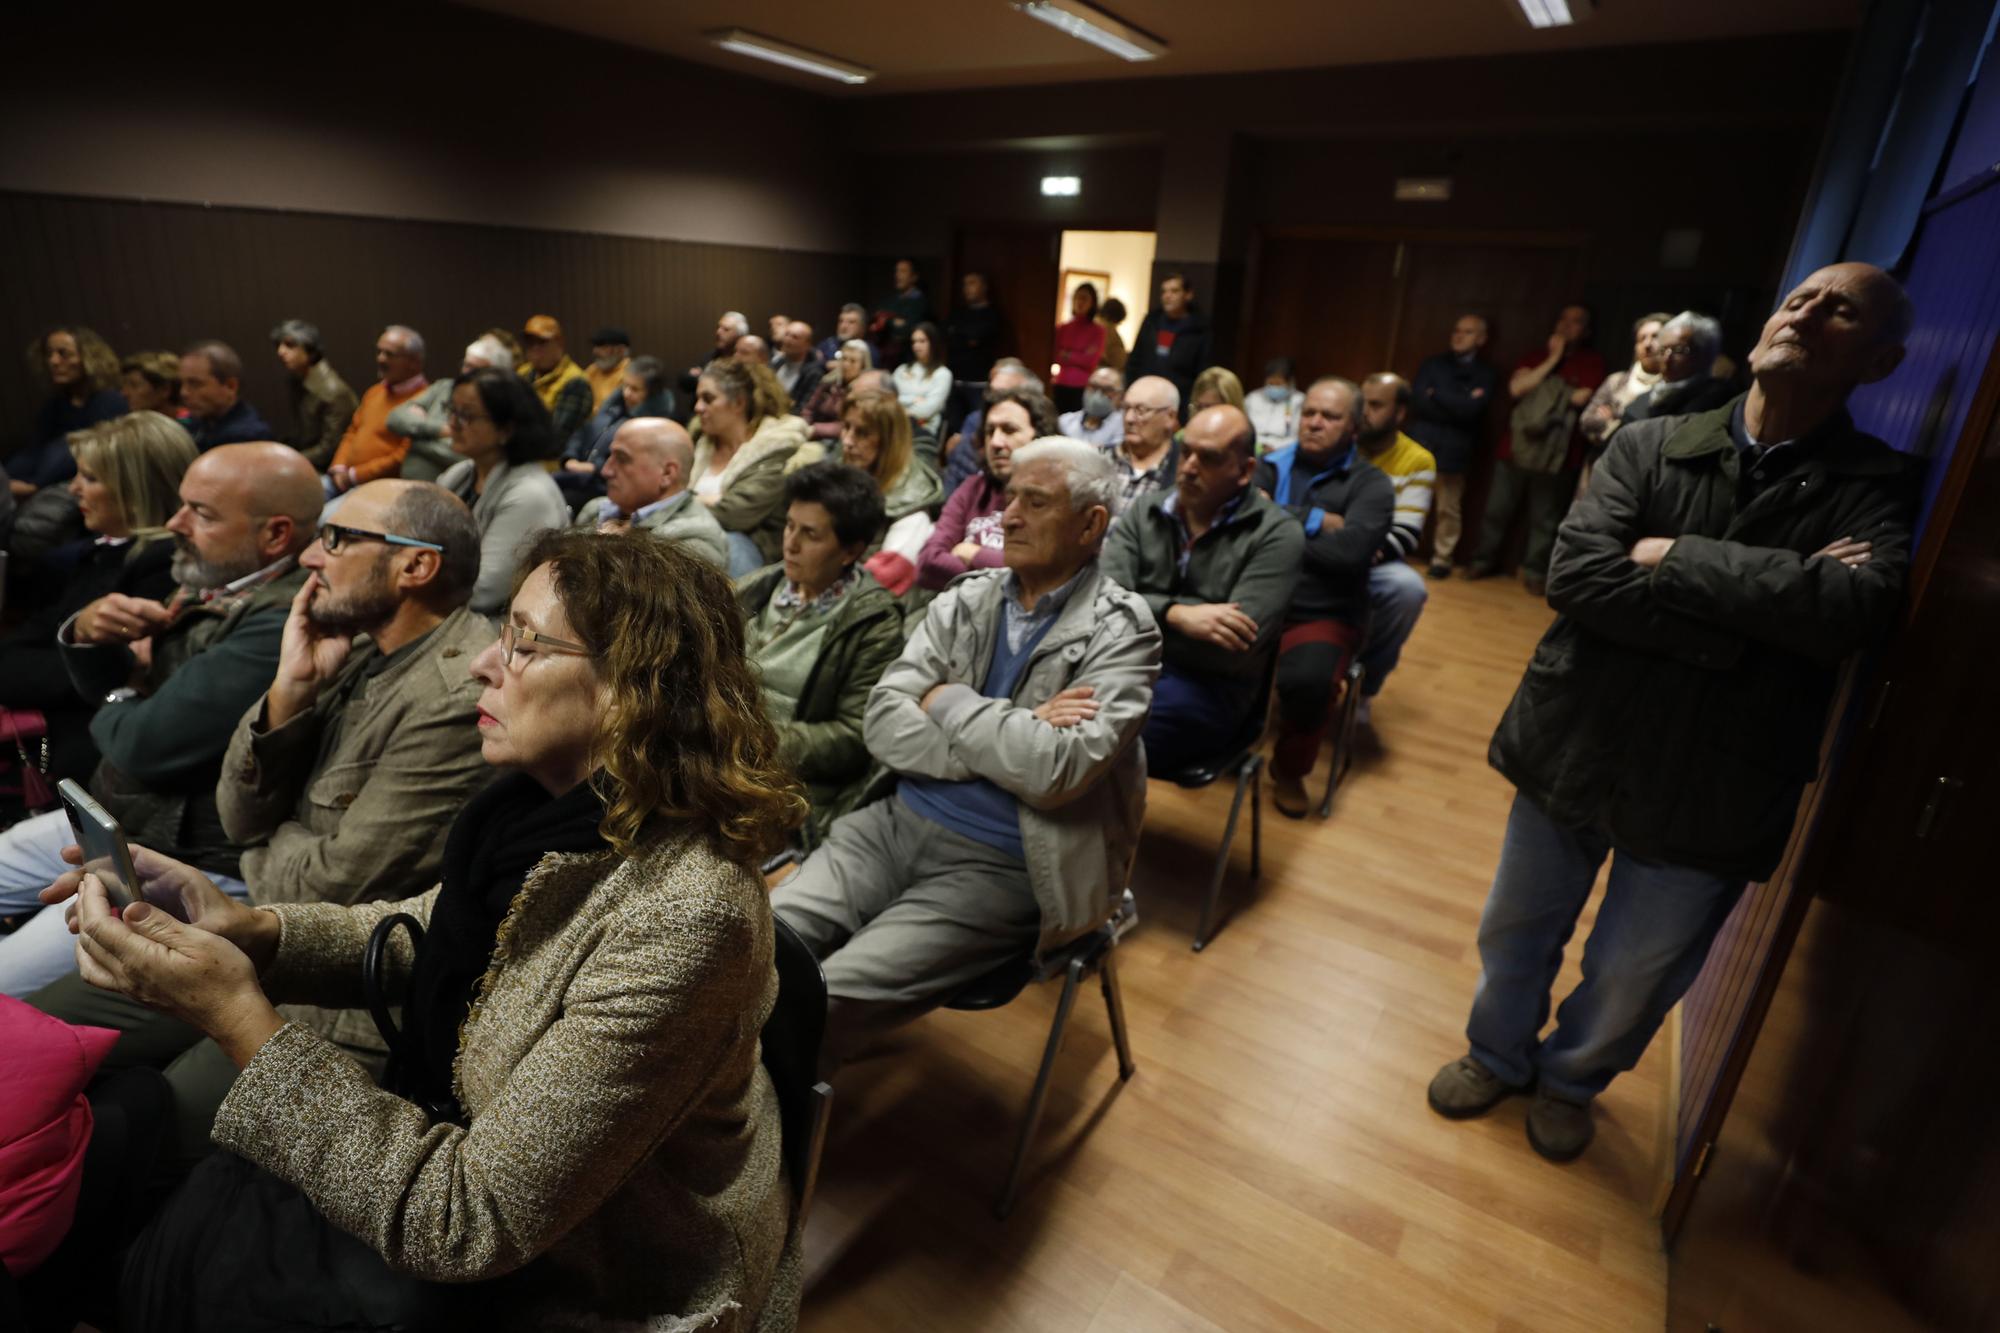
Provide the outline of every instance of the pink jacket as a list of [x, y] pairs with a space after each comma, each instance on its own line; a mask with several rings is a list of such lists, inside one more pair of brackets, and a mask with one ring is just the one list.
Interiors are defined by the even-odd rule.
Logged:
[[1055, 358], [1060, 368], [1055, 384], [1065, 387], [1083, 388], [1103, 357], [1106, 339], [1106, 327], [1093, 320], [1072, 320], [1057, 327], [1055, 338]]
[[7, 1090], [0, 1098], [0, 1258], [9, 1273], [20, 1277], [40, 1265], [64, 1238], [72, 1221], [81, 1181], [82, 1159], [92, 1131], [92, 1114], [82, 1092], [119, 1036], [113, 1029], [71, 1026], [11, 997], [0, 996], [0, 1086]]

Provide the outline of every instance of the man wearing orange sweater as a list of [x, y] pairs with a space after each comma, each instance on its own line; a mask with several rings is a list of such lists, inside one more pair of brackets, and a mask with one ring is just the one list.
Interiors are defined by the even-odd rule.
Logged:
[[375, 358], [379, 381], [364, 393], [329, 467], [324, 486], [329, 497], [378, 478], [398, 476], [410, 444], [408, 437], [390, 431], [387, 423], [390, 412], [422, 391], [428, 383], [423, 371], [425, 348], [421, 335], [406, 326], [391, 325], [377, 339]]

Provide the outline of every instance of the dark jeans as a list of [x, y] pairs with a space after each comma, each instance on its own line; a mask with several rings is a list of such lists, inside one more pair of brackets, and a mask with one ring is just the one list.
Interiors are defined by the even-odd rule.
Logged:
[[1520, 569], [1523, 576], [1545, 580], [1557, 530], [1575, 490], [1577, 473], [1570, 469], [1551, 474], [1531, 472], [1505, 459], [1496, 462], [1480, 530], [1480, 541], [1474, 556], [1474, 565], [1495, 565], [1515, 516], [1525, 503], [1528, 512], [1526, 545]]
[[1345, 672], [1363, 637], [1361, 628], [1341, 621], [1321, 620], [1288, 624], [1281, 635], [1275, 684], [1280, 722], [1271, 762], [1272, 772], [1279, 777], [1303, 779], [1316, 763]]
[[[1499, 863], [1480, 926], [1478, 942], [1483, 969], [1466, 1029], [1472, 1055], [1501, 1079], [1521, 1087], [1538, 1078], [1541, 1087], [1571, 1101], [1587, 1102], [1638, 1061], [1667, 1013], [1698, 976], [1712, 941], [1742, 893], [1743, 883], [1697, 870], [1648, 861], [1612, 847], [1603, 832], [1559, 826], [1525, 797], [1515, 796]], [[1607, 889], [1582, 957], [1582, 980], [1560, 1006], [1555, 1031], [1541, 1038], [1563, 953], [1607, 854], [1612, 859]]]
[[1155, 686], [1151, 712], [1142, 734], [1149, 771], [1155, 774], [1181, 769], [1219, 754], [1244, 727], [1246, 711], [1255, 703], [1256, 681], [1230, 677], [1208, 677], [1164, 667]]

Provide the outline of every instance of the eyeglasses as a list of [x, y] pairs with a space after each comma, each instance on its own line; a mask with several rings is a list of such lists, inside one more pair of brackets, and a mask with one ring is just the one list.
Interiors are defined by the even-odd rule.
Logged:
[[376, 541], [391, 545], [430, 550], [442, 554], [446, 549], [439, 544], [394, 534], [362, 529], [331, 523], [323, 523], [319, 530], [317, 539], [328, 554], [337, 552], [344, 543], [350, 541]]
[[1677, 358], [1694, 356], [1696, 352], [1695, 345], [1688, 343], [1660, 347], [1658, 351], [1661, 356]]
[[1131, 402], [1127, 401], [1122, 407], [1123, 415], [1144, 417], [1156, 413], [1164, 413], [1174, 410], [1163, 405], [1153, 405]]
[[454, 406], [449, 406], [445, 413], [447, 421], [459, 425], [471, 424], [481, 421], [490, 421], [492, 417], [485, 415], [468, 413]]
[[588, 657], [596, 657], [586, 646], [546, 635], [509, 622], [502, 625], [499, 641], [502, 651], [503, 665], [511, 667], [516, 653], [523, 641], [538, 644], [555, 654]]

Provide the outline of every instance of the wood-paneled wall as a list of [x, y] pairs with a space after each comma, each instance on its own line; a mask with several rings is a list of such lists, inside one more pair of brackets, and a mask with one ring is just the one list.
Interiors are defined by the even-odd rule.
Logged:
[[[245, 391], [277, 428], [284, 429], [284, 378], [266, 337], [276, 322], [296, 316], [321, 326], [330, 360], [359, 391], [374, 380], [373, 342], [385, 323], [406, 323], [427, 337], [431, 375], [455, 372], [463, 345], [487, 326], [518, 328], [530, 314], [551, 313], [564, 323], [573, 355], [588, 358], [587, 339], [600, 324], [622, 325], [632, 333], [634, 349], [683, 368], [711, 347], [715, 318], [724, 309], [742, 309], [759, 330], [772, 312], [795, 313], [827, 331], [840, 304], [862, 293], [863, 263], [852, 256], [515, 228], [0, 192], [0, 331], [11, 348], [25, 346], [50, 324], [76, 322], [95, 328], [122, 354], [218, 336], [246, 360]], [[20, 357], [0, 357], [0, 441], [14, 448], [42, 393]]]

